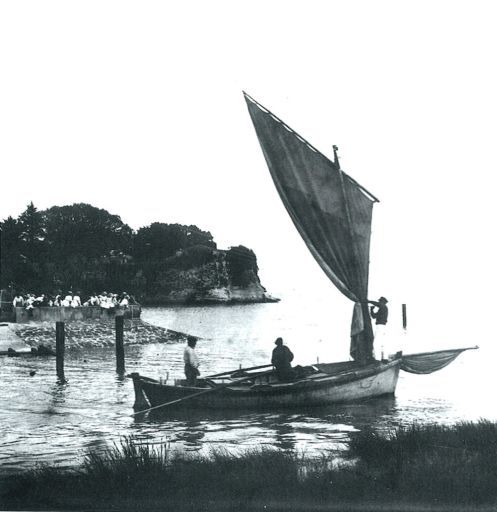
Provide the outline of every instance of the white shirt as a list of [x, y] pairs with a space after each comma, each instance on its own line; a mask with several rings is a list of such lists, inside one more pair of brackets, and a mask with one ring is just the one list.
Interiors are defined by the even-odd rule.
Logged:
[[198, 368], [199, 364], [199, 361], [194, 349], [192, 347], [188, 346], [187, 346], [184, 351], [184, 363], [190, 365], [195, 368]]

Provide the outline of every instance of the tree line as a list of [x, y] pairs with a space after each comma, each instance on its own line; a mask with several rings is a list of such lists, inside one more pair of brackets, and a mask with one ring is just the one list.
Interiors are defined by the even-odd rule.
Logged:
[[122, 221], [119, 216], [85, 203], [53, 207], [40, 211], [31, 202], [18, 218], [9, 217], [0, 223], [0, 288], [20, 292], [40, 292], [53, 293], [77, 290], [85, 294], [107, 290], [125, 290], [139, 298], [167, 293], [169, 287], [175, 286], [173, 277], [191, 269], [219, 267], [219, 261], [223, 261], [229, 281], [233, 284], [246, 285], [257, 276], [258, 269], [255, 254], [251, 250], [241, 246], [231, 248], [227, 251], [219, 251], [211, 233], [200, 229], [194, 225], [171, 224], [156, 222], [135, 231]]

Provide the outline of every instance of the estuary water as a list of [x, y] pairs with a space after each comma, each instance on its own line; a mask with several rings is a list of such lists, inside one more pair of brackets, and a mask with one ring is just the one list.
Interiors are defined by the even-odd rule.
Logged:
[[[167, 443], [172, 447], [189, 451], [207, 453], [213, 449], [243, 450], [262, 446], [300, 450], [316, 455], [325, 451], [345, 448], [351, 433], [368, 425], [381, 430], [415, 421], [425, 423], [453, 423], [460, 420], [497, 419], [497, 404], [491, 395], [494, 357], [491, 347], [482, 346], [479, 350], [467, 351], [448, 367], [432, 375], [420, 376], [401, 373], [395, 397], [380, 398], [358, 403], [295, 410], [216, 412], [187, 412], [171, 409], [143, 416], [133, 416], [134, 391], [131, 380], [115, 374], [115, 351], [111, 348], [67, 350], [65, 364], [66, 384], [57, 383], [54, 358], [1, 358], [2, 390], [0, 397], [0, 466], [3, 473], [14, 472], [44, 463], [56, 463], [62, 466], [77, 466], [89, 449], [105, 449], [126, 436], [132, 436], [144, 442]], [[329, 302], [321, 298], [303, 300], [295, 296], [278, 303], [235, 306], [145, 308], [141, 319], [152, 324], [196, 335], [201, 338], [197, 346], [203, 374], [269, 363], [276, 336], [282, 336], [295, 354], [295, 364], [348, 360], [348, 332], [351, 313], [350, 304], [329, 306]], [[155, 378], [183, 378], [183, 343], [174, 342], [165, 344], [126, 345], [126, 372], [136, 371]], [[428, 347], [410, 346], [410, 338], [392, 321], [392, 332], [400, 348], [407, 352], [424, 351]], [[476, 340], [444, 340], [443, 346], [432, 346], [433, 350], [474, 345]]]

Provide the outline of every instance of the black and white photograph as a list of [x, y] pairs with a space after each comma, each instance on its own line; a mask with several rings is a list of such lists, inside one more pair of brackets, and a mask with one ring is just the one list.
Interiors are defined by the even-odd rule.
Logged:
[[497, 247], [496, 238], [497, 129], [496, 8], [491, 1], [188, 0], [184, 2], [112, 0], [5, 0], [0, 3], [0, 439], [0, 510], [235, 511], [484, 511], [497, 509], [497, 402], [495, 398]]

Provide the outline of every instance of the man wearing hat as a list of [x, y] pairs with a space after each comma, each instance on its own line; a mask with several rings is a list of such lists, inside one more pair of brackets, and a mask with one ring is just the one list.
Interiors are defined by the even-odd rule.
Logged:
[[385, 297], [381, 297], [376, 301], [367, 301], [372, 305], [370, 309], [371, 317], [375, 319], [376, 325], [386, 325], [388, 320], [388, 309], [387, 305], [388, 301]]
[[274, 349], [272, 353], [272, 357], [271, 362], [275, 368], [276, 374], [279, 380], [283, 382], [289, 381], [293, 380], [294, 376], [294, 371], [291, 366], [291, 362], [293, 361], [294, 355], [287, 346], [283, 345], [283, 341], [281, 337], [278, 337], [275, 342], [276, 347]]
[[371, 305], [370, 310], [371, 316], [375, 321], [376, 326], [375, 331], [375, 341], [379, 342], [381, 351], [381, 359], [383, 359], [386, 354], [384, 353], [387, 345], [386, 341], [386, 332], [385, 327], [387, 323], [388, 319], [388, 309], [387, 305], [388, 301], [385, 297], [381, 297], [376, 301], [368, 301]]

